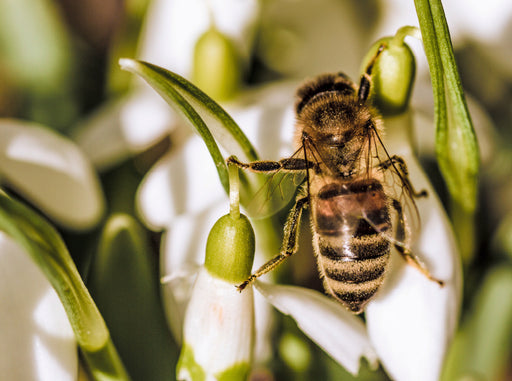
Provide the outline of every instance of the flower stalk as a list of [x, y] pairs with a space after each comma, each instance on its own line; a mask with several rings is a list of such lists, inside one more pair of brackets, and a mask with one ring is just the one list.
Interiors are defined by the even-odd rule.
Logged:
[[239, 184], [240, 186], [239, 177], [239, 172], [238, 167], [232, 164], [228, 164], [229, 182], [230, 186], [229, 190], [230, 208], [230, 215], [233, 220], [240, 218], [239, 193]]

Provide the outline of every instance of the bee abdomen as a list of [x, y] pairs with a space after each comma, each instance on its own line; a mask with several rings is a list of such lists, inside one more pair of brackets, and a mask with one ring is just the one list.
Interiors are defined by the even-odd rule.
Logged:
[[323, 238], [321, 236], [317, 237], [318, 247], [318, 262], [320, 271], [323, 277], [325, 289], [334, 297], [340, 301], [353, 312], [360, 313], [382, 284], [389, 259], [390, 244], [384, 237], [377, 235], [370, 238], [353, 238], [340, 242], [337, 247], [332, 240]]

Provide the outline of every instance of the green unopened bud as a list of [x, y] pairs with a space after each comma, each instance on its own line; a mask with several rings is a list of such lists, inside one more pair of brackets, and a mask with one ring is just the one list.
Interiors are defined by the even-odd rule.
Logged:
[[108, 326], [116, 347], [123, 359], [129, 372], [135, 378], [144, 379], [148, 374], [165, 378], [172, 370], [172, 363], [168, 359], [176, 355], [174, 348], [170, 345], [171, 339], [161, 308], [159, 295], [157, 287], [158, 283], [157, 274], [153, 270], [152, 257], [148, 254], [151, 250], [146, 239], [146, 233], [133, 217], [123, 214], [115, 214], [108, 219], [102, 233], [97, 254], [92, 262], [88, 287]]
[[375, 43], [364, 58], [362, 72], [364, 72], [367, 66], [375, 56], [380, 46], [384, 44], [384, 49], [380, 54], [373, 67], [372, 74], [372, 85], [370, 97], [373, 103], [380, 111], [385, 116], [389, 116], [399, 114], [405, 111], [409, 103], [415, 76], [415, 70], [416, 68], [414, 55], [408, 45], [404, 43], [404, 37], [410, 33], [412, 27], [405, 27], [400, 29], [394, 37], [386, 37], [379, 40]]
[[253, 262], [255, 249], [255, 238], [253, 229], [247, 217], [242, 214], [237, 218], [233, 218], [231, 213], [220, 218], [213, 227], [208, 238], [206, 249], [205, 267], [211, 274], [234, 284], [244, 281], [250, 274]]
[[240, 59], [232, 42], [215, 28], [211, 28], [200, 37], [195, 46], [192, 78], [192, 82], [210, 96], [218, 101], [228, 100], [234, 96], [240, 87], [242, 75], [242, 69]]

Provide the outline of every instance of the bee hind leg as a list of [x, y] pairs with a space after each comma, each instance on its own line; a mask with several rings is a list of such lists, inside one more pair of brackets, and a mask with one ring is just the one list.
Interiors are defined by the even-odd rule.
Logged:
[[237, 286], [237, 290], [241, 292], [251, 283], [257, 278], [263, 275], [277, 267], [282, 262], [290, 256], [296, 253], [298, 249], [298, 235], [301, 217], [302, 217], [302, 213], [309, 201], [309, 196], [299, 196], [296, 201], [294, 206], [288, 216], [284, 229], [284, 237], [281, 252], [264, 264], [245, 280], [244, 282]]
[[[433, 276], [425, 265], [420, 261], [418, 257], [413, 254], [408, 248], [402, 245], [396, 244], [394, 245], [398, 252], [405, 261], [409, 265], [415, 268], [426, 277], [430, 280], [437, 283], [440, 287], [444, 287], [444, 281], [438, 279]], [[397, 200], [393, 200], [393, 208], [397, 211], [398, 215], [398, 221], [396, 231], [396, 236], [397, 242], [403, 242], [405, 235], [405, 225], [402, 208], [400, 204]]]

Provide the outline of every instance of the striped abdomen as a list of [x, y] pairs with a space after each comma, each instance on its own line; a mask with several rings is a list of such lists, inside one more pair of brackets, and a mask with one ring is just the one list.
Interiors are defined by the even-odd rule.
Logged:
[[382, 284], [385, 270], [389, 259], [390, 243], [384, 233], [392, 230], [387, 199], [381, 184], [377, 179], [366, 179], [350, 182], [336, 181], [321, 188], [312, 205], [312, 211], [314, 242], [318, 265], [326, 291], [340, 301], [354, 313], [361, 313], [366, 304]]

